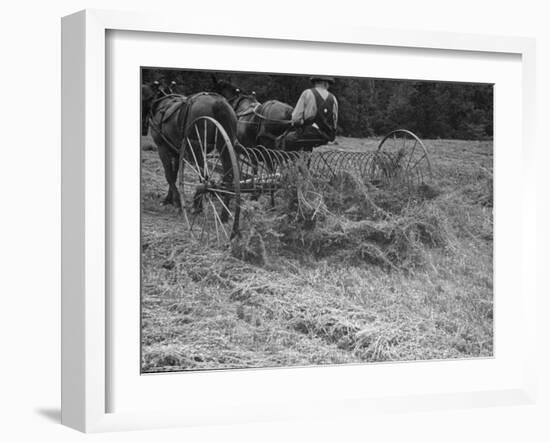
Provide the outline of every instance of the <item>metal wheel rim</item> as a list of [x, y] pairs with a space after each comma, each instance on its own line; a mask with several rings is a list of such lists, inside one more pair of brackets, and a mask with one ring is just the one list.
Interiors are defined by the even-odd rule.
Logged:
[[[391, 177], [404, 179], [409, 185], [414, 184], [423, 184], [432, 179], [432, 172], [431, 163], [428, 152], [425, 145], [415, 133], [405, 129], [397, 129], [384, 136], [378, 145], [377, 152], [379, 162], [396, 160], [396, 156], [403, 152], [404, 157], [400, 160], [400, 164], [404, 164], [402, 171], [402, 176]], [[381, 156], [386, 154], [386, 157]]]
[[190, 233], [194, 238], [202, 242], [210, 242], [214, 240], [219, 245], [226, 243], [239, 233], [240, 202], [240, 175], [236, 155], [231, 141], [222, 125], [211, 117], [204, 116], [196, 119], [186, 127], [181, 150], [178, 180], [183, 217]]

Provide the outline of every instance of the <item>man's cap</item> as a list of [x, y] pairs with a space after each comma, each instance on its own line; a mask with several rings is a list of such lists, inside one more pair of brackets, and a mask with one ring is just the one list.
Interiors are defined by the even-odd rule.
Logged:
[[315, 76], [311, 76], [310, 79], [311, 82], [321, 81], [325, 81], [331, 83], [332, 85], [335, 81], [334, 77], [328, 76], [317, 75]]

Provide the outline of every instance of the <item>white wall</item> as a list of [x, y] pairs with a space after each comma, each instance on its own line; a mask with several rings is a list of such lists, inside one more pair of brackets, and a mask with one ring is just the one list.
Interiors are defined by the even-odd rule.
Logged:
[[[332, 22], [361, 24], [374, 27], [418, 29], [531, 36], [538, 38], [540, 190], [547, 196], [549, 159], [546, 126], [550, 113], [544, 100], [549, 100], [550, 48], [549, 14], [544, 10], [542, 1], [509, 2], [470, 0], [448, 2], [432, 0], [363, 2], [348, 0], [325, 2], [309, 0], [254, 0], [185, 2], [126, 0], [60, 0], [53, 2], [22, 0], [3, 4], [1, 15], [0, 123], [3, 130], [0, 169], [1, 208], [0, 249], [2, 284], [0, 309], [0, 436], [4, 440], [82, 440], [84, 436], [59, 425], [60, 251], [60, 17], [85, 7], [138, 10], [159, 9], [172, 14], [180, 14], [182, 22], [192, 20], [193, 12], [234, 15], [250, 20], [283, 20], [291, 14], [327, 27]], [[382, 416], [327, 422], [308, 422], [190, 430], [168, 430], [160, 432], [125, 433], [95, 436], [97, 440], [145, 440], [168, 437], [191, 440], [327, 440], [364, 438], [389, 440], [548, 440], [550, 435], [546, 420], [550, 412], [550, 391], [547, 375], [541, 379], [541, 400], [537, 406]], [[548, 261], [543, 249], [548, 250], [548, 210], [545, 206], [539, 219], [540, 259]], [[541, 366], [549, 372], [548, 340], [540, 338]], [[541, 300], [541, 311], [549, 311], [549, 296]], [[540, 332], [548, 336], [549, 326], [543, 323]]]

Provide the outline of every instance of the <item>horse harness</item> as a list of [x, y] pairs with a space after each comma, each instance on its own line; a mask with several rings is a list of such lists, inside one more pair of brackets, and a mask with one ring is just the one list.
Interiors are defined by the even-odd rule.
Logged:
[[[156, 99], [152, 103], [148, 118], [149, 124], [168, 146], [172, 150], [174, 154], [179, 155], [180, 151], [179, 147], [163, 133], [163, 125], [167, 123], [170, 119], [177, 116], [179, 121], [177, 125], [178, 129], [186, 125], [187, 121], [187, 117], [190, 109], [198, 97], [205, 95], [210, 95], [213, 93], [205, 92], [200, 92], [188, 97], [184, 96], [185, 95], [173, 94], [165, 95]], [[156, 104], [168, 99], [174, 100], [164, 108], [157, 112], [153, 112], [154, 104]], [[154, 121], [155, 115], [159, 113], [158, 124]], [[184, 113], [181, 114], [182, 107], [184, 107]], [[183, 132], [185, 134], [186, 126]]]
[[[239, 118], [253, 114], [261, 120], [268, 123], [277, 124], [291, 124], [292, 120], [271, 119], [265, 116], [261, 113], [266, 107], [272, 103], [272, 100], [265, 103], [259, 103], [254, 96], [243, 94], [237, 94], [227, 100], [236, 113], [237, 118]], [[240, 111], [237, 110], [242, 102], [247, 99], [252, 100], [250, 106]], [[255, 124], [259, 126], [260, 122], [248, 121], [242, 121], [241, 124]]]

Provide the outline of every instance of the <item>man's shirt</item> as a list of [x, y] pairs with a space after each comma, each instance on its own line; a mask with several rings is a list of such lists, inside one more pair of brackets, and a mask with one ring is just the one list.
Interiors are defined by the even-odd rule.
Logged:
[[[315, 118], [317, 114], [317, 106], [315, 97], [311, 89], [303, 91], [292, 114], [292, 121], [294, 122], [311, 120]], [[333, 110], [334, 124], [334, 128], [337, 129], [338, 109], [338, 103], [335, 97], [333, 95], [334, 101]], [[324, 100], [329, 96], [329, 90], [322, 88], [315, 88]]]

